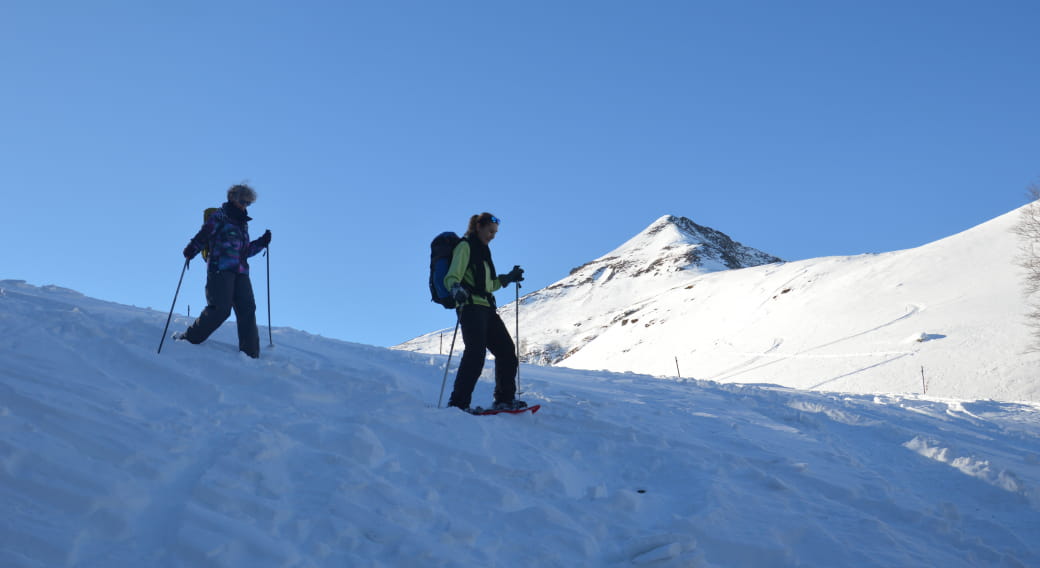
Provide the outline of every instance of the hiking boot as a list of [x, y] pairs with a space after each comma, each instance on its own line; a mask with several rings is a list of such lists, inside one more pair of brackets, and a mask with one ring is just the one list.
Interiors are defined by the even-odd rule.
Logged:
[[519, 410], [527, 407], [527, 403], [523, 401], [519, 400], [514, 400], [506, 402], [501, 402], [495, 401], [492, 407], [492, 410]]
[[464, 407], [458, 404], [451, 402], [446, 406], [449, 408], [456, 408], [460, 410], [468, 413], [472, 413], [472, 411], [468, 406]]

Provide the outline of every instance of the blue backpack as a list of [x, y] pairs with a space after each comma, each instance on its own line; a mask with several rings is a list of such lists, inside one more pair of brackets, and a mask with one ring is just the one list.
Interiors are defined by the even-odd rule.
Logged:
[[456, 305], [451, 293], [444, 285], [444, 279], [450, 266], [454, 249], [461, 239], [456, 233], [448, 231], [437, 235], [431, 243], [431, 252], [429, 285], [432, 301], [441, 305], [447, 309], [454, 309]]

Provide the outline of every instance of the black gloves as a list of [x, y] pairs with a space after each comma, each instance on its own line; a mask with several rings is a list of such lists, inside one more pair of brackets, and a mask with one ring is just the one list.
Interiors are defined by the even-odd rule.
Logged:
[[[466, 304], [470, 299], [471, 293], [458, 282], [451, 287], [450, 293], [455, 302], [456, 307], [460, 307]], [[513, 282], [519, 282], [523, 280], [523, 276], [524, 270], [518, 266], [515, 266], [509, 273], [497, 276], [502, 288]]]
[[514, 282], [520, 282], [524, 280], [523, 276], [524, 270], [518, 266], [514, 266], [512, 270], [509, 273], [497, 276], [502, 287], [505, 287]]
[[459, 284], [456, 283], [451, 289], [451, 294], [457, 306], [462, 306], [468, 300], [470, 295], [468, 291]]
[[266, 230], [264, 234], [259, 238], [257, 240], [257, 244], [264, 248], [268, 247], [271, 241], [271, 230]]
[[193, 243], [190, 241], [183, 251], [183, 256], [188, 260], [190, 260], [199, 253], [197, 250], [193, 250]]

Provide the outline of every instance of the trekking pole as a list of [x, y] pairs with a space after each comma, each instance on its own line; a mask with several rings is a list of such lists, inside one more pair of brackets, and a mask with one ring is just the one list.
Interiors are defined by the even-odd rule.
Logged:
[[271, 325], [271, 311], [270, 288], [270, 265], [269, 246], [265, 248], [265, 252], [267, 267], [267, 305], [268, 317], [269, 339], [269, 347], [274, 347], [272, 330]]
[[460, 315], [457, 320], [449, 352], [449, 357], [445, 368], [444, 377], [442, 381], [442, 386], [438, 402], [438, 408], [441, 408], [442, 400], [448, 374], [450, 367], [450, 362], [453, 354], [453, 350], [460, 322]]
[[518, 364], [517, 368], [515, 384], [516, 384], [517, 393], [523, 394], [523, 392], [520, 388], [520, 346], [519, 323], [519, 306], [520, 308], [519, 299], [520, 299], [519, 292], [521, 286], [519, 281], [516, 281], [516, 288], [515, 319], [516, 351]]
[[173, 301], [163, 333], [158, 349], [157, 353], [161, 354], [161, 350], [165, 339], [172, 316], [172, 315], [183, 279], [186, 270], [187, 270], [190, 259], [186, 259], [182, 270]]

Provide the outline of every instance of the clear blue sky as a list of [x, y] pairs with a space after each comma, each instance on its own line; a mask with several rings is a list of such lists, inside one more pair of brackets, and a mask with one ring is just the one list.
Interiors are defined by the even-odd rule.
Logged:
[[[227, 186], [246, 179], [259, 191], [250, 231], [270, 229], [273, 323], [351, 341], [387, 346], [454, 323], [453, 314], [427, 301], [428, 241], [441, 230], [462, 231], [470, 214], [488, 210], [504, 220], [492, 249], [499, 267], [525, 266], [527, 292], [551, 284], [579, 265], [607, 252], [664, 214], [683, 215], [788, 261], [916, 247], [971, 227], [1026, 203], [1026, 187], [1040, 176], [1040, 1], [669, 1], [285, 1], [11, 1], [0, 3], [0, 277], [69, 287], [94, 297], [167, 311], [182, 264], [181, 250], [201, 224], [201, 209], [221, 203]], [[185, 279], [177, 312], [203, 308], [204, 269], [197, 258]], [[252, 275], [265, 323], [265, 259], [255, 256]]]

